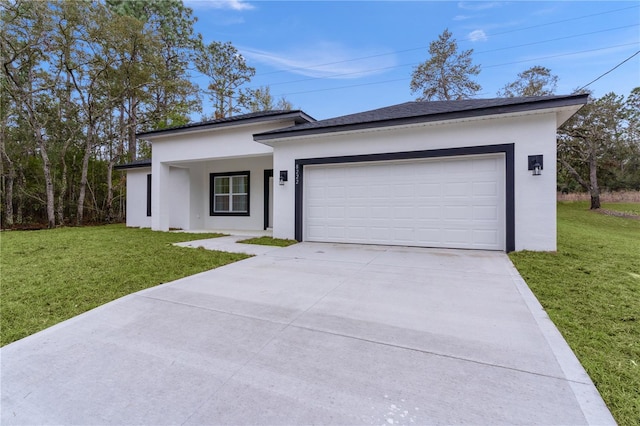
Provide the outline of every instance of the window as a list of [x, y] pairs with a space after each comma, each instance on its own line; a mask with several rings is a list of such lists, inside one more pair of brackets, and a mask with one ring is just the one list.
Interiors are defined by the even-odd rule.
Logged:
[[243, 172], [221, 173], [214, 173], [210, 174], [210, 215], [233, 216], [233, 215], [244, 216], [249, 216], [249, 191], [250, 171], [244, 171]]

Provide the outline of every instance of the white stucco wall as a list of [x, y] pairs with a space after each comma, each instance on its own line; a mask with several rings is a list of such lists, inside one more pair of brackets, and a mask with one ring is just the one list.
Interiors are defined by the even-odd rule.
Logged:
[[[205, 229], [227, 230], [263, 230], [264, 226], [264, 170], [272, 169], [272, 155], [237, 159], [230, 159], [208, 162], [204, 166], [202, 177], [202, 185], [204, 189], [201, 199], [201, 209], [203, 213]], [[210, 173], [240, 172], [241, 171], [250, 171], [250, 177], [249, 190], [250, 188], [249, 216], [210, 216], [210, 184], [209, 177]]]
[[170, 167], [170, 228], [181, 229], [190, 229], [190, 216], [189, 212], [190, 206], [190, 178], [189, 169], [174, 167]]
[[[509, 117], [484, 117], [480, 119], [398, 128], [388, 128], [274, 141], [274, 176], [276, 180], [280, 170], [288, 170], [290, 178], [285, 186], [275, 185], [274, 198], [274, 238], [294, 238], [295, 201], [294, 168], [296, 159], [437, 149], [500, 144], [514, 144], [515, 227], [515, 250], [556, 250], [556, 113], [549, 111]], [[541, 176], [533, 176], [527, 169], [528, 155], [544, 155], [544, 169]]]
[[151, 217], [146, 216], [147, 208], [147, 175], [151, 173], [151, 168], [144, 168], [130, 169], [126, 171], [127, 176], [126, 197], [126, 225], [129, 227], [151, 227]]
[[204, 172], [204, 164], [200, 163], [193, 163], [189, 165], [189, 176], [190, 186], [189, 191], [190, 195], [189, 204], [189, 229], [200, 230], [205, 229], [204, 220], [208, 213], [204, 208], [204, 204], [203, 199], [208, 198], [208, 181], [205, 181], [203, 176]]
[[[155, 230], [166, 230], [172, 227], [187, 229], [246, 230], [262, 230], [264, 222], [264, 199], [263, 192], [264, 170], [272, 168], [272, 147], [253, 141], [253, 134], [290, 126], [294, 124], [292, 119], [254, 123], [222, 128], [152, 137], [153, 148], [152, 165], [152, 212], [151, 227]], [[250, 170], [250, 216], [209, 216], [209, 173], [216, 173], [242, 171]]]

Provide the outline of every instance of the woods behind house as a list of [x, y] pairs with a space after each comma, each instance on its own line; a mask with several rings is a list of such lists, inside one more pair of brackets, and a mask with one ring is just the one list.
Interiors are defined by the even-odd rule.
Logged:
[[[136, 138], [136, 133], [186, 124], [198, 113], [202, 119], [214, 119], [251, 111], [293, 108], [289, 100], [273, 98], [269, 87], [247, 88], [256, 71], [229, 41], [215, 41], [206, 45], [194, 30], [195, 15], [180, 0], [32, 1], [14, 0], [0, 3], [0, 48], [1, 52], [0, 95], [1, 215], [2, 227], [47, 226], [123, 221], [125, 213], [125, 175], [114, 171], [114, 166], [152, 155], [150, 146]], [[559, 139], [559, 190], [564, 191], [588, 190], [593, 201], [601, 190], [640, 190], [640, 87], [626, 97], [612, 93], [593, 100], [561, 129]], [[422, 101], [473, 98], [482, 87], [473, 79], [482, 71], [472, 60], [472, 50], [459, 52], [453, 33], [446, 30], [431, 44], [426, 61], [414, 69], [409, 87]], [[545, 67], [535, 66], [519, 74], [514, 82], [507, 83], [498, 96], [531, 96], [553, 94], [558, 77]], [[191, 69], [208, 77], [208, 85], [202, 88], [193, 83]], [[213, 111], [203, 111], [202, 97], [209, 98]]]

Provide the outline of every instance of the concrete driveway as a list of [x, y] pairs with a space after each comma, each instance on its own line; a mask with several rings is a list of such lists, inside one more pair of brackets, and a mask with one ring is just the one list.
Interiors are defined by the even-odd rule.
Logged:
[[262, 424], [266, 425], [331, 424], [611, 424], [615, 423], [589, 378], [504, 253], [493, 252], [303, 243], [130, 295], [1, 349], [1, 424]]

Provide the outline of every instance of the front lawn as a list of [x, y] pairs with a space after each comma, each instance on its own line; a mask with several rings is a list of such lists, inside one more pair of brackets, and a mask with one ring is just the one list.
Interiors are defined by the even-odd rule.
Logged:
[[[584, 366], [619, 425], [640, 425], [640, 223], [637, 219], [611, 216], [590, 211], [586, 202], [560, 202], [558, 206], [558, 253], [520, 252], [510, 253], [511, 259]], [[639, 211], [640, 204], [616, 206], [626, 211]], [[613, 209], [610, 204], [603, 208]]]
[[217, 234], [197, 234], [156, 232], [146, 229], [134, 229], [119, 225], [93, 227], [65, 228], [37, 231], [4, 231], [0, 233], [1, 279], [0, 344], [5, 345], [115, 299], [140, 290], [247, 258], [247, 255], [172, 246], [172, 243], [221, 236]]

